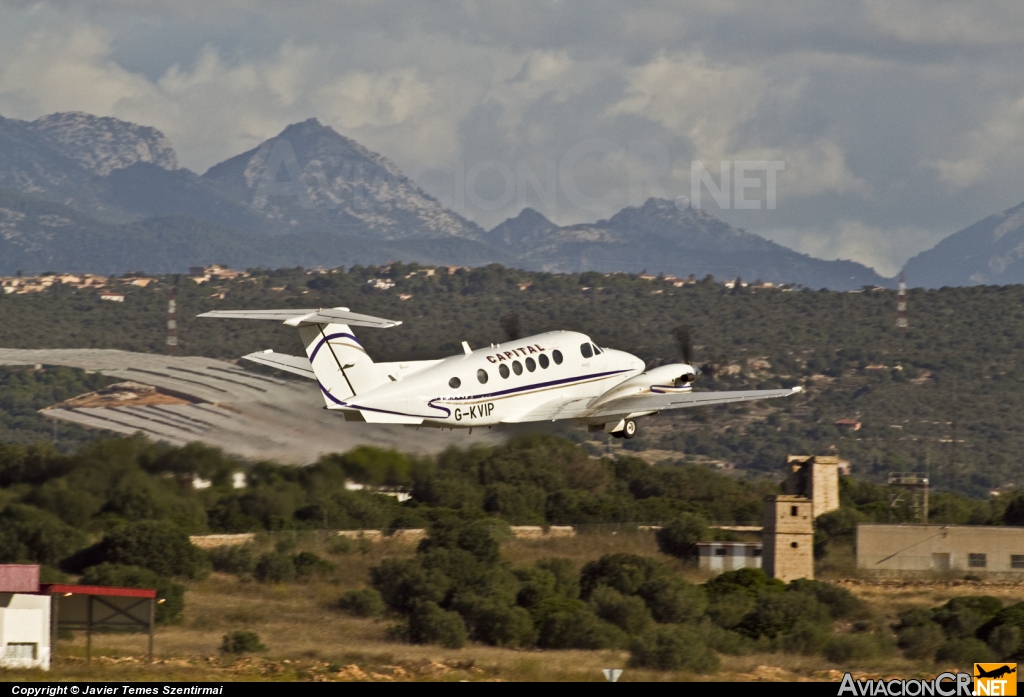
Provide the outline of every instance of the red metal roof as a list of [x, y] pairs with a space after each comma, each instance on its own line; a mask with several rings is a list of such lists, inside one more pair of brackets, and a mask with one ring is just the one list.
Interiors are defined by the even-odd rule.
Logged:
[[37, 593], [39, 586], [39, 565], [4, 564], [0, 566], [0, 592], [7, 593]]
[[39, 592], [54, 594], [74, 594], [128, 597], [154, 598], [158, 595], [156, 589], [151, 589], [89, 585], [61, 584], [41, 584]]

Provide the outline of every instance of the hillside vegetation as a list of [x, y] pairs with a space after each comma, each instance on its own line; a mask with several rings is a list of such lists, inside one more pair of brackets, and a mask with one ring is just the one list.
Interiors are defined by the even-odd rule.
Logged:
[[[494, 266], [428, 276], [415, 265], [394, 264], [389, 268], [362, 268], [315, 274], [298, 269], [256, 270], [248, 277], [199, 285], [186, 277], [162, 277], [145, 289], [128, 285], [125, 303], [100, 302], [95, 293], [56, 286], [43, 293], [0, 296], [0, 347], [93, 347], [155, 352], [163, 349], [167, 288], [177, 286], [179, 334], [183, 353], [231, 359], [259, 349], [301, 353], [295, 330], [271, 323], [196, 319], [195, 315], [211, 309], [337, 306], [404, 321], [398, 329], [359, 331], [360, 339], [377, 360], [432, 358], [456, 353], [463, 338], [476, 347], [504, 340], [500, 317], [517, 314], [525, 334], [557, 329], [584, 331], [600, 345], [631, 351], [653, 365], [679, 360], [672, 330], [681, 323], [693, 327], [696, 360], [707, 368], [697, 389], [768, 388], [804, 384], [803, 396], [744, 406], [692, 409], [641, 421], [641, 435], [625, 447], [674, 451], [692, 460], [774, 473], [786, 454], [838, 451], [860, 476], [881, 477], [890, 470], [929, 471], [936, 486], [986, 496], [989, 489], [1021, 484], [1019, 454], [1024, 448], [1018, 415], [1024, 411], [1022, 351], [1024, 347], [1024, 286], [954, 288], [909, 291], [910, 330], [902, 335], [895, 328], [895, 293], [883, 290], [849, 293], [724, 288], [710, 279], [683, 287], [627, 275], [530, 273]], [[862, 430], [841, 430], [832, 423], [843, 416], [862, 421]], [[373, 279], [386, 279], [396, 285], [383, 291], [373, 287]], [[589, 436], [571, 425], [564, 431], [581, 440]], [[950, 453], [955, 421], [956, 451]]]

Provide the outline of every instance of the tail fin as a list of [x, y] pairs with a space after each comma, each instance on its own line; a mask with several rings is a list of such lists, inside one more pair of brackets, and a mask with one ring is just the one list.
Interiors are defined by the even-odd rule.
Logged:
[[336, 406], [339, 401], [367, 392], [383, 383], [387, 378], [380, 375], [374, 363], [360, 344], [348, 325], [335, 323], [325, 324], [300, 324], [299, 332], [312, 367], [323, 392], [327, 406]]
[[353, 334], [351, 326], [366, 326], [384, 328], [396, 326], [402, 323], [350, 312], [347, 307], [331, 309], [300, 310], [213, 311], [198, 316], [205, 317], [275, 320], [297, 327], [314, 373], [321, 387], [327, 407], [336, 406], [343, 400], [369, 391], [385, 382], [388, 378], [381, 373]]

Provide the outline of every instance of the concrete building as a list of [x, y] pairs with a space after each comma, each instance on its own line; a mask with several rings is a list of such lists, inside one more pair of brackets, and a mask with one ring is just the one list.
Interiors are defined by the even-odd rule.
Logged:
[[805, 496], [779, 495], [765, 497], [763, 537], [763, 567], [766, 574], [786, 582], [801, 578], [814, 579], [813, 542], [813, 501]]
[[785, 484], [785, 491], [787, 495], [803, 496], [813, 501], [813, 516], [816, 517], [839, 508], [838, 472], [840, 460], [837, 455], [825, 456], [821, 455], [807, 456], [790, 454], [787, 458], [787, 476]]
[[697, 544], [699, 551], [699, 569], [720, 573], [745, 568], [762, 568], [762, 560], [763, 546], [759, 543], [737, 542], [705, 542]]
[[51, 600], [49, 595], [39, 595], [39, 567], [35, 565], [18, 565], [0, 565], [0, 668], [40, 668], [48, 671], [50, 663], [50, 626]]
[[857, 525], [856, 552], [858, 570], [868, 573], [894, 576], [939, 573], [951, 573], [1010, 576], [1016, 577], [1024, 575], [1024, 527], [898, 524], [862, 524]]

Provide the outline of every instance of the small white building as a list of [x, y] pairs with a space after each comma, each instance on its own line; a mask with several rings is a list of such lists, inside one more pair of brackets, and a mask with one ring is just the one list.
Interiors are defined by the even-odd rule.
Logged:
[[39, 567], [35, 565], [0, 565], [0, 668], [40, 668], [48, 671], [50, 664], [50, 629], [51, 599], [49, 594], [40, 594], [39, 579]]
[[731, 571], [743, 568], [762, 568], [762, 561], [763, 547], [762, 543], [746, 542], [702, 542], [697, 544], [699, 551], [699, 569], [717, 572]]

